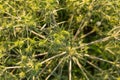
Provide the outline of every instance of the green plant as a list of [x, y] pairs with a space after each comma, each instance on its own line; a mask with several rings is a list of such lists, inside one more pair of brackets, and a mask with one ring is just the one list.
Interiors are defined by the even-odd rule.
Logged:
[[120, 9], [120, 1], [118, 0], [114, 1], [114, 0], [74, 0], [10, 0], [12, 1], [6, 0], [1, 0], [0, 3], [0, 61], [0, 79], [3, 80], [20, 80], [24, 79], [31, 80], [105, 80], [109, 79], [112, 80], [119, 79], [120, 75], [120, 46], [120, 13], [119, 15]]

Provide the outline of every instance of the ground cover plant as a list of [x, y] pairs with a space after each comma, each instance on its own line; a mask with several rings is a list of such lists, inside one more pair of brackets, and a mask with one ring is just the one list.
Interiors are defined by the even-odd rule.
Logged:
[[120, 0], [0, 0], [0, 80], [120, 80]]

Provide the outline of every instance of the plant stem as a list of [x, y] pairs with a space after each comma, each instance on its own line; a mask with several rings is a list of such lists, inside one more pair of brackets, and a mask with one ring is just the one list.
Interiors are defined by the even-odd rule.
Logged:
[[70, 56], [69, 67], [69, 80], [72, 80], [72, 73], [71, 75], [72, 67], [72, 61]]

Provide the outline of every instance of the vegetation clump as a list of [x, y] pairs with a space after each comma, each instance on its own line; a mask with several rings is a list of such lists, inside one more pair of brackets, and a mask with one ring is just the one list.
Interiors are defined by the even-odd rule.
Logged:
[[3, 80], [119, 80], [120, 78], [120, 0], [0, 0], [0, 79]]

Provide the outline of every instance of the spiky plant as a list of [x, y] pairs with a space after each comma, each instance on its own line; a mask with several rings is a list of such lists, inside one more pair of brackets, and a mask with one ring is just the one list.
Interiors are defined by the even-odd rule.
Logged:
[[114, 1], [114, 0], [74, 0], [10, 0], [12, 1], [6, 0], [1, 0], [0, 3], [0, 32], [0, 80], [24, 80], [22, 79], [30, 80], [113, 80], [117, 79], [119, 80], [120, 76], [120, 41], [120, 14], [119, 16], [120, 8], [120, 1], [118, 0]]

